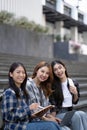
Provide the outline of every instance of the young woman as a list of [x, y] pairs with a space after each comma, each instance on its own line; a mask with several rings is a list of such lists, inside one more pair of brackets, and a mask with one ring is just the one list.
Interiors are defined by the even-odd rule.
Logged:
[[[39, 63], [38, 63], [34, 69], [33, 73], [31, 78], [28, 78], [27, 83], [27, 87], [26, 85], [27, 91], [29, 94], [29, 98], [30, 104], [33, 103], [38, 103], [42, 106], [44, 107], [49, 105], [49, 97], [52, 92], [51, 87], [53, 79], [52, 71], [51, 66], [51, 65], [44, 61], [43, 61]], [[43, 116], [42, 119], [43, 120], [55, 122], [57, 122], [57, 125], [59, 121], [60, 123], [60, 119], [56, 118], [49, 113], [47, 114], [45, 115], [47, 116]], [[70, 128], [66, 127], [62, 127], [62, 130], [67, 130]]]
[[[56, 115], [57, 113], [57, 117], [63, 118], [65, 114], [65, 112], [70, 111], [73, 109], [73, 104], [76, 104], [78, 102], [79, 98], [79, 94], [78, 83], [74, 82], [70, 77], [69, 79], [67, 71], [65, 64], [60, 61], [54, 60], [51, 64], [54, 77], [54, 81], [52, 86], [53, 92], [51, 96], [50, 97], [50, 101], [53, 105], [54, 103], [56, 107], [56, 114], [54, 111], [53, 114]], [[72, 129], [73, 130], [86, 130], [87, 128], [87, 116], [85, 112], [81, 111], [76, 111], [73, 116], [71, 120], [70, 126]]]
[[4, 123], [5, 123], [4, 130], [49, 130], [47, 129], [54, 130], [60, 130], [59, 126], [56, 123], [52, 122], [31, 122], [32, 112], [33, 110], [37, 109], [39, 105], [38, 103], [34, 103], [30, 105], [26, 105], [28, 104], [29, 97], [28, 99], [28, 94], [25, 88], [26, 88], [26, 86], [27, 74], [25, 69], [23, 65], [24, 64], [18, 63], [13, 63], [10, 68], [9, 71], [9, 88], [5, 90], [4, 95], [3, 93], [2, 107], [2, 111]]

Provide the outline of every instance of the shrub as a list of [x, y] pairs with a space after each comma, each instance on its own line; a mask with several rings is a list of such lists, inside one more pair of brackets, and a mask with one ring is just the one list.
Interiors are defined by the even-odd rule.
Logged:
[[32, 21], [27, 21], [29, 20], [25, 17], [15, 18], [14, 15], [15, 14], [9, 13], [6, 11], [1, 11], [0, 14], [0, 23], [3, 23], [12, 25], [16, 26], [15, 25], [19, 27], [25, 28], [25, 29], [34, 31], [38, 32], [47, 33], [48, 32], [48, 28], [42, 26], [37, 24], [36, 23]]
[[0, 23], [10, 23], [10, 22], [12, 19], [14, 15], [13, 13], [10, 13], [6, 11], [1, 11], [0, 14]]

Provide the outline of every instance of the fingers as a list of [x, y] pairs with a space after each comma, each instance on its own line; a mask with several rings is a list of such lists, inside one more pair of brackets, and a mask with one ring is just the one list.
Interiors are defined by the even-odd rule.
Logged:
[[39, 106], [39, 104], [37, 103], [33, 103], [29, 106], [30, 110], [34, 110], [38, 108]]
[[76, 87], [70, 87], [70, 92], [74, 94], [77, 94], [77, 90]]

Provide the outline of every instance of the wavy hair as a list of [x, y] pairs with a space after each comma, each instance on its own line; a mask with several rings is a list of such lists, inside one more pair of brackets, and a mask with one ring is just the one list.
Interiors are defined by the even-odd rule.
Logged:
[[51, 86], [53, 81], [53, 77], [51, 65], [48, 63], [44, 61], [40, 61], [42, 62], [38, 63], [34, 69], [32, 76], [32, 79], [36, 77], [37, 73], [38, 70], [43, 67], [46, 66], [49, 68], [49, 76], [47, 80], [43, 82], [40, 83], [40, 87], [41, 87], [46, 97], [49, 97], [52, 92]]

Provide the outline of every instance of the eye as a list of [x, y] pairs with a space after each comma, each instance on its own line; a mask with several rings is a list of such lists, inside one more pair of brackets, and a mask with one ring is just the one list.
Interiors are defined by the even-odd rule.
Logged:
[[55, 72], [57, 69], [54, 69]]
[[22, 74], [25, 74], [25, 72], [22, 72]]
[[63, 67], [61, 66], [57, 67], [60, 69]]
[[21, 74], [19, 73], [25, 74], [25, 72], [23, 71], [16, 71], [17, 74]]
[[17, 71], [15, 72], [19, 74], [20, 72], [21, 71]]
[[41, 70], [42, 73], [44, 73], [44, 70]]
[[49, 76], [49, 72], [48, 72], [45, 74]]

